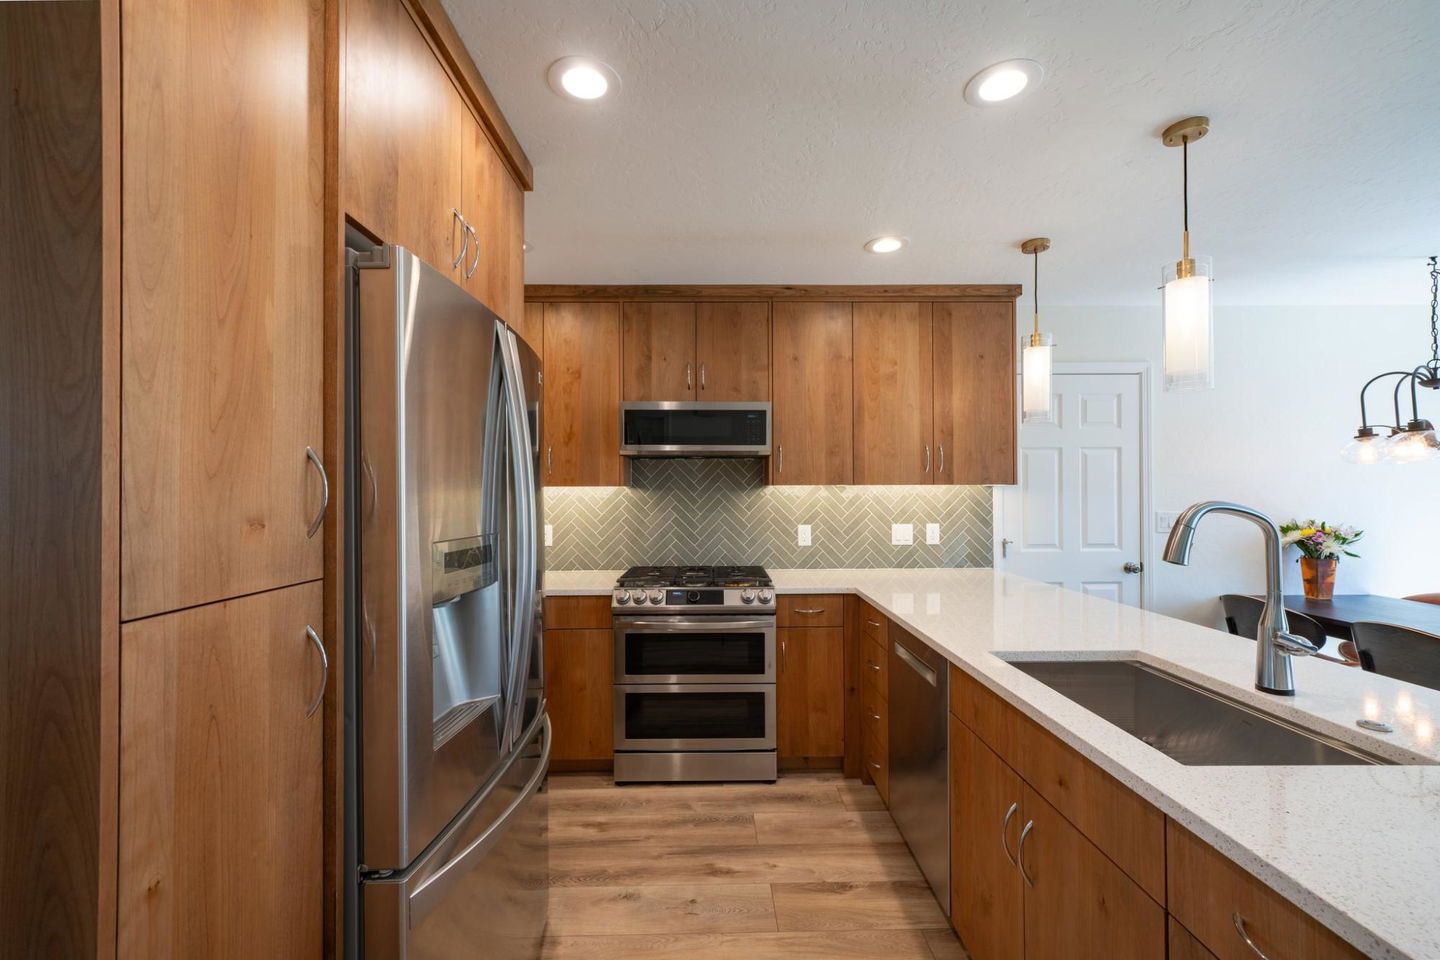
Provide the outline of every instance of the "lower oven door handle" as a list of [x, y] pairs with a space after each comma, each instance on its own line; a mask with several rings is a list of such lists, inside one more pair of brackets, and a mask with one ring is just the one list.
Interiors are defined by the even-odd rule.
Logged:
[[776, 624], [775, 618], [737, 620], [723, 619], [699, 619], [691, 617], [657, 617], [641, 619], [628, 619], [614, 618], [613, 623], [614, 629], [634, 633], [660, 633], [709, 632], [733, 630], [760, 630], [773, 629]]

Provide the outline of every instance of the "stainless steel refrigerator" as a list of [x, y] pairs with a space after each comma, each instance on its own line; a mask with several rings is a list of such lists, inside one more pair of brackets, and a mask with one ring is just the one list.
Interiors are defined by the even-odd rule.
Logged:
[[541, 566], [538, 466], [541, 375], [538, 359], [494, 314], [445, 276], [402, 247], [383, 246], [349, 256], [349, 521], [347, 538], [352, 636], [347, 711], [349, 864], [356, 882], [350, 897], [351, 940], [362, 960], [517, 960], [538, 957], [546, 916], [548, 862], [543, 785], [548, 771], [550, 732], [545, 710], [539, 577]]

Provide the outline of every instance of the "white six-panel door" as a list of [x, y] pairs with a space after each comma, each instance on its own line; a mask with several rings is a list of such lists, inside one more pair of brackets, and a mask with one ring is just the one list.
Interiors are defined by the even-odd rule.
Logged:
[[1018, 484], [1001, 489], [996, 566], [1012, 573], [1132, 605], [1143, 604], [1143, 572], [1125, 569], [1127, 564], [1140, 566], [1143, 525], [1142, 480], [1142, 376], [1138, 373], [1057, 373], [1053, 378], [1055, 416], [1052, 423], [1024, 423], [1020, 428]]

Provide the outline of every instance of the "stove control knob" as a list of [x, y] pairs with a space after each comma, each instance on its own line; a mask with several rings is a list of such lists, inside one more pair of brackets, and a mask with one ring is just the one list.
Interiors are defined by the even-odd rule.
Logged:
[[699, 591], [689, 591], [686, 595], [687, 602], [692, 604], [699, 603], [701, 599], [701, 595]]
[[638, 605], [644, 605], [647, 601], [647, 596], [644, 590], [639, 590], [634, 592], [633, 597], [633, 602]]
[[631, 596], [629, 590], [617, 590], [614, 595], [614, 600], [617, 605], [625, 605], [629, 604], [631, 600]]
[[651, 590], [648, 595], [650, 603], [656, 605], [660, 605], [664, 602], [665, 596], [663, 592], [659, 590]]
[[773, 591], [769, 589], [762, 589], [759, 592], [758, 596], [759, 600], [762, 604], [769, 604], [773, 602]]
[[746, 589], [741, 592], [740, 599], [745, 604], [754, 604], [756, 597], [756, 592], [750, 589]]

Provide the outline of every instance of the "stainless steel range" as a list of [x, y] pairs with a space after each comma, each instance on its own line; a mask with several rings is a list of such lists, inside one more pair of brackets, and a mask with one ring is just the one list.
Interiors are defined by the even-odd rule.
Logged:
[[772, 582], [763, 567], [631, 567], [617, 582], [612, 598], [615, 651], [615, 781], [775, 780], [776, 776], [776, 713], [775, 599]]

